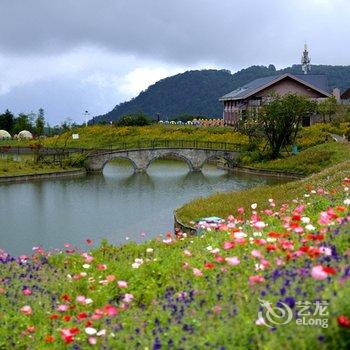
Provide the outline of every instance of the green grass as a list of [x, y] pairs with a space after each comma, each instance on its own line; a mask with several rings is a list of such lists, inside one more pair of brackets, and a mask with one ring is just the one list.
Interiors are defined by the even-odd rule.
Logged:
[[8, 176], [25, 175], [30, 175], [43, 173], [60, 172], [78, 169], [71, 167], [60, 167], [59, 165], [47, 164], [35, 163], [32, 161], [17, 161], [2, 159], [0, 157], [0, 178]]
[[297, 173], [303, 175], [307, 175], [319, 172], [320, 171], [325, 168], [341, 162], [350, 158], [350, 143], [329, 142], [308, 148], [298, 154], [275, 160], [256, 163], [246, 164], [255, 168], [264, 169], [289, 173]]
[[[95, 125], [87, 127], [81, 127], [58, 136], [40, 140], [43, 146], [48, 147], [70, 147], [101, 148], [115, 146], [124, 143], [136, 144], [137, 142], [157, 140], [190, 140], [235, 143], [241, 145], [248, 145], [248, 138], [229, 127], [204, 127], [172, 125], [154, 125], [142, 127], [117, 127], [110, 125]], [[309, 128], [303, 128], [296, 142], [299, 146], [303, 149], [322, 143], [328, 138], [329, 132], [342, 131], [347, 128], [347, 123], [342, 123], [339, 128], [334, 130], [330, 124], [321, 124], [315, 125]], [[38, 144], [39, 140], [25, 141], [20, 141], [12, 140], [10, 141], [0, 141], [0, 145], [23, 146]], [[72, 140], [72, 133], [78, 133], [80, 137], [78, 140]]]
[[[228, 194], [221, 206], [225, 205], [229, 214], [236, 215], [236, 207], [244, 207], [246, 211], [243, 221], [235, 225], [249, 237], [254, 237], [255, 229], [249, 224], [251, 203], [258, 202], [258, 213], [268, 226], [261, 231], [262, 238], [266, 239], [270, 231], [291, 234], [285, 239], [292, 242], [295, 250], [303, 246], [335, 246], [336, 256], [326, 257], [322, 255], [310, 258], [307, 254], [288, 259], [288, 251], [282, 248], [268, 252], [264, 244], [255, 242], [235, 245], [231, 250], [223, 250], [223, 242], [232, 240], [232, 232], [223, 230], [206, 234], [201, 238], [195, 237], [174, 241], [170, 244], [155, 240], [138, 245], [131, 243], [118, 247], [105, 243], [90, 253], [94, 260], [84, 267], [85, 259], [81, 251], [71, 247], [65, 248], [66, 252], [54, 253], [37, 252], [27, 263], [19, 263], [0, 255], [6, 262], [0, 265], [0, 349], [86, 349], [91, 348], [85, 330], [87, 324], [97, 330], [106, 330], [106, 336], [95, 336], [97, 344], [94, 348], [127, 349], [220, 349], [222, 345], [227, 349], [344, 349], [349, 349], [349, 329], [339, 327], [336, 320], [339, 315], [350, 316], [349, 279], [342, 279], [348, 266], [349, 226], [343, 223], [346, 212], [340, 210], [346, 195], [345, 188], [342, 184], [345, 177], [350, 177], [350, 162], [346, 161], [300, 181], [280, 186], [258, 188], [238, 194]], [[260, 297], [274, 304], [288, 297], [300, 301], [329, 300], [328, 313], [329, 328], [298, 326], [294, 322], [278, 326], [273, 330], [256, 324]], [[309, 218], [319, 231], [322, 227], [326, 238], [320, 242], [286, 229], [284, 217], [292, 217], [294, 209], [301, 205], [306, 205], [302, 215]], [[317, 281], [310, 277], [310, 268], [319, 264], [333, 267], [337, 273], [322, 281]], [[318, 223], [320, 213], [331, 206], [343, 221], [332, 220], [332, 224], [324, 227]], [[260, 250], [270, 265], [265, 271], [255, 271], [256, 259], [252, 258], [252, 249]], [[215, 255], [208, 251], [209, 246], [220, 249], [218, 256], [239, 258], [241, 264], [233, 266], [215, 260]], [[76, 328], [80, 333], [75, 334], [70, 344], [64, 344], [61, 331]], [[270, 208], [267, 199], [275, 198], [277, 215], [264, 214], [264, 209]], [[248, 282], [249, 276], [257, 274], [264, 276], [265, 282], [251, 286]], [[104, 307], [108, 304], [118, 309], [117, 316], [109, 316], [103, 313]], [[91, 298], [92, 304], [80, 305], [75, 298], [80, 295]], [[131, 293], [135, 298], [127, 307], [123, 304], [124, 293]], [[23, 315], [19, 309], [28, 304], [33, 310], [32, 315]], [[116, 280], [126, 280], [129, 286], [125, 289], [117, 288]], [[144, 260], [137, 270], [131, 266], [137, 257]], [[69, 305], [67, 311], [59, 312], [56, 307], [61, 304]], [[93, 319], [96, 309], [102, 310], [102, 318]], [[112, 275], [117, 279], [109, 283], [99, 283]], [[201, 269], [203, 276], [195, 276], [192, 268]], [[23, 288], [29, 288], [33, 295], [22, 295]], [[276, 266], [276, 258], [281, 259], [283, 265]], [[82, 319], [78, 317], [83, 311], [86, 315]], [[185, 250], [191, 252], [191, 256], [185, 256]], [[105, 264], [105, 269], [97, 268], [101, 264]], [[279, 240], [270, 242], [279, 245]], [[52, 343], [46, 340], [52, 336]], [[195, 209], [202, 212], [200, 206]]]
[[200, 128], [191, 126], [156, 125], [141, 127], [119, 127], [111, 126], [97, 125], [77, 129], [74, 132], [79, 134], [79, 140], [73, 140], [70, 133], [64, 134], [58, 137], [49, 138], [43, 141], [43, 145], [48, 147], [59, 146], [63, 146], [67, 140], [67, 147], [75, 147], [100, 148], [118, 145], [122, 143], [130, 144], [139, 142], [157, 140], [186, 140], [209, 141], [223, 142], [243, 144], [249, 143], [247, 137], [235, 132], [230, 128], [215, 127], [213, 128]]

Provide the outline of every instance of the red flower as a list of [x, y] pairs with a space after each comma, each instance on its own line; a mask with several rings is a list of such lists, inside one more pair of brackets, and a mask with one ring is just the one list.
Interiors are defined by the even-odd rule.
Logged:
[[216, 266], [212, 263], [205, 263], [204, 266], [205, 269], [212, 269]]
[[340, 326], [346, 328], [350, 328], [350, 319], [347, 317], [343, 315], [339, 315], [341, 316], [338, 316], [337, 321], [339, 325]]
[[69, 322], [71, 320], [71, 316], [69, 315], [65, 315], [63, 318], [64, 321]]
[[59, 318], [59, 315], [57, 314], [52, 314], [52, 316], [51, 314], [49, 318], [52, 320]]
[[91, 244], [94, 242], [90, 239], [88, 239], [87, 238], [86, 243], [90, 245]]
[[61, 297], [62, 300], [67, 302], [71, 301], [71, 297], [69, 295], [65, 294], [64, 293]]
[[81, 331], [76, 327], [71, 327], [73, 328], [69, 328], [71, 329], [69, 330], [72, 335], [75, 335], [79, 333]]
[[78, 314], [78, 318], [79, 320], [84, 319], [88, 317], [87, 313], [83, 312], [82, 312]]
[[274, 244], [268, 244], [266, 247], [267, 251], [273, 251], [277, 249], [277, 246]]
[[292, 220], [295, 221], [300, 221], [301, 220], [301, 216], [297, 214], [295, 214], [292, 216]]
[[55, 338], [51, 335], [46, 335], [45, 340], [46, 343], [53, 343], [55, 340]]
[[327, 273], [327, 274], [331, 274], [332, 275], [336, 274], [336, 270], [334, 268], [330, 267], [323, 267], [323, 271]]

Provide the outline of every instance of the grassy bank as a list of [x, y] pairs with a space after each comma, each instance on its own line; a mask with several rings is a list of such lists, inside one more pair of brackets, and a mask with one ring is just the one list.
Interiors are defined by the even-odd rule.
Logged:
[[[161, 140], [190, 140], [234, 143], [241, 145], [248, 145], [248, 138], [240, 133], [234, 132], [232, 128], [228, 127], [202, 127], [179, 125], [155, 125], [140, 127], [116, 127], [112, 125], [95, 125], [87, 127], [81, 127], [58, 136], [47, 138], [39, 141], [46, 147], [74, 147], [101, 148], [118, 145], [122, 143], [133, 144], [144, 141]], [[341, 133], [349, 128], [347, 123], [342, 123], [338, 127], [334, 127], [330, 124], [321, 124], [302, 129], [296, 143], [303, 149], [325, 142], [325, 140], [330, 138], [330, 132]], [[36, 140], [30, 141], [20, 141], [12, 140], [10, 141], [0, 141], [0, 145], [22, 146], [35, 144], [40, 142]], [[75, 140], [72, 139], [72, 133], [79, 133], [79, 139]]]
[[0, 177], [10, 176], [39, 174], [55, 172], [62, 172], [70, 170], [76, 170], [79, 168], [69, 167], [70, 166], [63, 167], [58, 166], [60, 165], [48, 164], [36, 163], [32, 161], [26, 161], [20, 162], [18, 161], [8, 160], [0, 158]]
[[[207, 232], [202, 238], [194, 237], [176, 240], [169, 235], [162, 240], [155, 240], [138, 245], [131, 243], [118, 247], [104, 243], [100, 248], [90, 249], [88, 239], [86, 250], [80, 250], [67, 244], [62, 251], [49, 253], [37, 247], [32, 257], [11, 258], [3, 251], [0, 255], [0, 349], [84, 349], [88, 348], [137, 349], [329, 349], [347, 349], [350, 345], [350, 304], [348, 296], [350, 291], [349, 240], [349, 224], [347, 217], [349, 208], [350, 162], [346, 161], [305, 179], [282, 186], [260, 188], [220, 198], [229, 200], [219, 205], [227, 205], [227, 213], [233, 215], [227, 224], [222, 224], [217, 231]], [[258, 298], [270, 302], [272, 306], [292, 310], [290, 322], [277, 318], [270, 322]], [[297, 324], [298, 302], [309, 302], [311, 315], [306, 317], [307, 323], [311, 319], [320, 319], [327, 327]], [[327, 303], [326, 313], [320, 314], [319, 302]], [[196, 209], [200, 216], [202, 208], [199, 204]], [[219, 206], [214, 197], [213, 209]], [[216, 214], [214, 210], [207, 214]]]
[[297, 173], [303, 175], [307, 175], [319, 172], [327, 167], [337, 164], [350, 158], [350, 143], [329, 142], [310, 147], [296, 155], [274, 160], [250, 163], [246, 164], [257, 169], [265, 169], [289, 173]]

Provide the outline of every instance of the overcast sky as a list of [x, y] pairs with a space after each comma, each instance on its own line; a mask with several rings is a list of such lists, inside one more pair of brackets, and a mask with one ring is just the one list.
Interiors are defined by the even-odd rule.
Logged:
[[299, 63], [304, 41], [309, 44], [312, 64], [350, 65], [350, 40], [348, 35], [350, 28], [350, 0], [141, 0], [0, 0], [0, 111], [8, 108], [16, 113], [35, 111], [42, 106], [46, 111], [46, 118], [52, 125], [69, 118], [81, 123], [83, 111], [88, 110], [94, 115], [108, 112], [117, 104], [134, 96], [151, 84], [162, 78], [191, 69], [208, 68], [224, 68], [233, 71], [255, 64], [267, 65], [273, 63], [279, 68]]

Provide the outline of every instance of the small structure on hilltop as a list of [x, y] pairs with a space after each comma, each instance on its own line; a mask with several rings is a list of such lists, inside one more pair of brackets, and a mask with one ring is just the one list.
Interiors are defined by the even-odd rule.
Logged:
[[18, 137], [20, 139], [33, 139], [33, 137], [32, 133], [26, 130], [22, 130], [24, 131], [19, 132]]
[[11, 139], [11, 135], [5, 130], [0, 130], [0, 140], [6, 140]]

